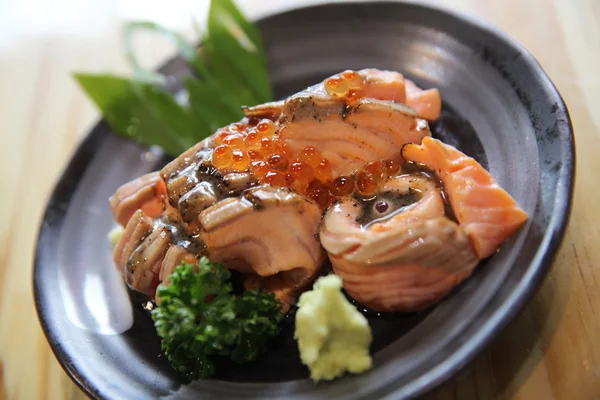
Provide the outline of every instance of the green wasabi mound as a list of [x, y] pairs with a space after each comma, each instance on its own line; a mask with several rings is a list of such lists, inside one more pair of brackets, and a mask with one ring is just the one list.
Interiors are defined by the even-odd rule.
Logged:
[[332, 274], [321, 278], [316, 282], [312, 290], [304, 293], [300, 296], [296, 318], [295, 339], [297, 340], [302, 362], [310, 369], [312, 381], [331, 380], [341, 376], [348, 372], [355, 374], [364, 372], [372, 368], [372, 361], [369, 353], [369, 349], [372, 339], [371, 330], [367, 320], [346, 298], [341, 291], [343, 281], [337, 276]]

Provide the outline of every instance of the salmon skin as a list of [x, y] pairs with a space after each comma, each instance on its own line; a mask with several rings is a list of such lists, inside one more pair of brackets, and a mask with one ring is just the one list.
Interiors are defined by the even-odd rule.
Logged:
[[[245, 118], [219, 129], [212, 136], [194, 145], [159, 171], [149, 173], [118, 188], [109, 201], [115, 219], [125, 229], [113, 252], [114, 263], [131, 288], [154, 297], [158, 284], [169, 284], [169, 275], [181, 261], [193, 262], [203, 255], [240, 273], [245, 287], [272, 291], [288, 311], [299, 295], [330, 267], [339, 275], [348, 294], [362, 304], [377, 311], [412, 311], [430, 307], [445, 297], [460, 282], [468, 277], [481, 259], [489, 256], [526, 221], [527, 215], [476, 161], [432, 137], [428, 122], [438, 119], [441, 111], [441, 97], [438, 89], [422, 89], [398, 72], [368, 69], [342, 72], [283, 100], [244, 108]], [[407, 162], [424, 168], [401, 168]]]

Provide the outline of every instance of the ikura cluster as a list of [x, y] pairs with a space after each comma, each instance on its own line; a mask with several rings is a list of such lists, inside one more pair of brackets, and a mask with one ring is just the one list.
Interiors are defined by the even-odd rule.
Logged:
[[[324, 209], [328, 207], [337, 199], [355, 194], [367, 198], [375, 195], [383, 182], [390, 177], [396, 175], [400, 170], [400, 166], [395, 160], [382, 160], [368, 163], [364, 168], [349, 176], [339, 176], [332, 180], [324, 181], [317, 176], [307, 185], [305, 190], [292, 187], [295, 191], [300, 191], [316, 202], [320, 207]], [[310, 171], [305, 174], [309, 177]]]
[[347, 70], [342, 73], [331, 77], [326, 80], [324, 86], [328, 94], [339, 97], [345, 97], [348, 102], [352, 102], [361, 98], [364, 97], [364, 89], [363, 87], [364, 79], [357, 71]]
[[213, 152], [212, 159], [212, 163], [215, 168], [225, 172], [241, 172], [249, 170], [253, 160], [264, 160], [275, 154], [289, 154], [289, 148], [276, 138], [276, 127], [274, 122], [268, 119], [263, 119], [259, 123], [252, 127], [242, 122], [235, 123], [222, 128], [216, 133], [215, 138], [218, 145]]
[[327, 208], [338, 198], [356, 193], [361, 196], [368, 197], [374, 195], [382, 182], [390, 176], [397, 174], [400, 168], [399, 164], [392, 160], [373, 161], [351, 176], [340, 176], [333, 179], [332, 165], [316, 148], [308, 146], [295, 155], [286, 143], [277, 137], [275, 124], [271, 120], [263, 119], [254, 127], [250, 127], [243, 123], [232, 124], [220, 130], [216, 135], [217, 147], [213, 150], [212, 163], [214, 167], [224, 172], [240, 172], [249, 170], [259, 179], [259, 183], [277, 187], [288, 187], [297, 193], [306, 195], [313, 200], [323, 209]]
[[356, 193], [364, 197], [371, 197], [376, 193], [380, 186], [388, 177], [396, 175], [400, 169], [399, 163], [392, 160], [383, 160], [370, 163], [354, 174], [349, 176], [339, 176], [332, 180], [332, 167], [330, 162], [320, 154], [318, 150], [310, 146], [304, 148], [291, 163], [289, 155], [273, 154], [265, 160], [251, 161], [251, 169], [255, 176], [260, 179], [260, 183], [281, 187], [285, 186], [300, 194], [303, 194], [315, 201], [323, 210], [329, 207], [336, 199]]
[[[251, 170], [261, 183], [273, 186], [286, 186], [298, 193], [305, 194], [314, 200], [323, 208], [328, 207], [333, 200], [328, 191], [319, 189], [322, 187], [325, 188], [332, 178], [332, 165], [326, 158], [322, 157], [321, 153], [313, 147], [309, 146], [300, 151], [296, 157], [291, 151], [274, 152], [263, 160], [255, 160], [251, 162]], [[282, 148], [287, 147], [283, 144]]]

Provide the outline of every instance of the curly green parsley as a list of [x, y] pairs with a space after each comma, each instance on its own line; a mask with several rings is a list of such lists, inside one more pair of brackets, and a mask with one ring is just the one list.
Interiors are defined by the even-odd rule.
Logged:
[[279, 323], [282, 319], [281, 304], [272, 294], [255, 290], [246, 291], [242, 296], [233, 294], [229, 271], [220, 264], [211, 262], [204, 256], [197, 265], [184, 262], [174, 270], [168, 286], [160, 285], [157, 293], [160, 300], [158, 307], [153, 310], [152, 315], [157, 332], [162, 339], [162, 347], [168, 359], [176, 370], [191, 379], [210, 377], [216, 371], [210, 356], [218, 355], [226, 356], [239, 363], [255, 360], [261, 354], [266, 350], [267, 342], [279, 333]]

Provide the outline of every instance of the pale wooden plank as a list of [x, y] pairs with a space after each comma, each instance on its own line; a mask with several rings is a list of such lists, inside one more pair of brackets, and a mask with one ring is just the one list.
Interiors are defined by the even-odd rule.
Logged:
[[[0, 180], [6, 191], [0, 216], [0, 366], [0, 398], [38, 399], [53, 398], [85, 398], [66, 376], [50, 352], [35, 317], [30, 291], [31, 253], [47, 194], [78, 140], [98, 114], [68, 76], [69, 71], [127, 70], [121, 52], [117, 28], [122, 19], [137, 16], [159, 18], [190, 33], [188, 11], [201, 17], [206, 8], [192, 2], [182, 2], [182, 12], [162, 12], [159, 3], [124, 4], [115, 0], [85, 2], [66, 13], [62, 12], [65, 2], [28, 0], [0, 15], [0, 127], [0, 149], [11, 149], [3, 153]], [[441, 0], [436, 3], [488, 19], [506, 30], [532, 51], [558, 87], [568, 104], [576, 128], [579, 160], [578, 180], [573, 217], [567, 238], [550, 275], [530, 305], [465, 372], [432, 395], [435, 399], [462, 399], [597, 398], [600, 394], [600, 347], [596, 333], [600, 331], [598, 278], [600, 273], [596, 265], [600, 259], [600, 231], [594, 222], [598, 219], [596, 172], [600, 167], [596, 151], [599, 147], [600, 65], [600, 3], [594, 0], [562, 1], [509, 1]], [[169, 52], [169, 46], [145, 39], [140, 42], [142, 60], [153, 66]], [[260, 15], [281, 6], [274, 1], [255, 2], [248, 0], [240, 2], [250, 15]], [[35, 29], [28, 31], [23, 6], [43, 8], [48, 16], [35, 15]]]

